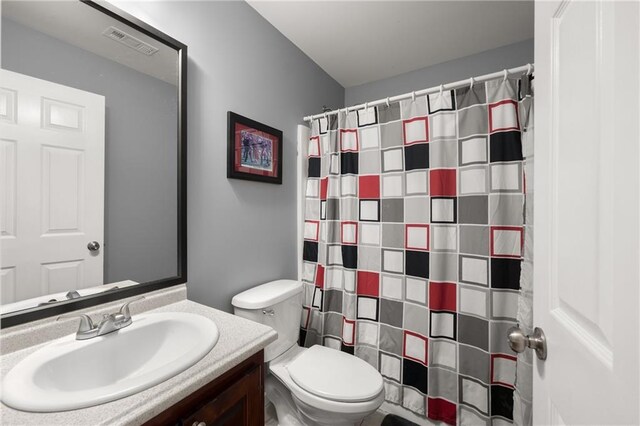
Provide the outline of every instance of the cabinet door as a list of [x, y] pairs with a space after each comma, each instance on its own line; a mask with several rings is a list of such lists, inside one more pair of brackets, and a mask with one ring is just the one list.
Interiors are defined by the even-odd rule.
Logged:
[[261, 390], [262, 372], [260, 368], [255, 368], [247, 373], [240, 379], [212, 400], [184, 420], [183, 426], [191, 426], [260, 426], [264, 425], [264, 410]]

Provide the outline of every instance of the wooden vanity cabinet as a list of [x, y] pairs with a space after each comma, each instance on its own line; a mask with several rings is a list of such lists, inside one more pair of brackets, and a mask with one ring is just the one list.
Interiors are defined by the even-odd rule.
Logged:
[[154, 425], [197, 426], [264, 426], [264, 383], [263, 350], [251, 357], [164, 411], [144, 424], [146, 426]]

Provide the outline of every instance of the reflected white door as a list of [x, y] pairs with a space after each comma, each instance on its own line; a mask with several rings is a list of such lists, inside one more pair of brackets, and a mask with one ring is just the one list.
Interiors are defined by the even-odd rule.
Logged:
[[639, 294], [640, 110], [639, 106], [640, 84], [640, 3], [636, 1], [574, 1], [537, 1], [535, 13], [535, 93], [536, 99], [535, 144], [534, 247], [534, 324], [543, 329], [548, 340], [548, 359], [544, 362], [534, 359], [534, 423], [542, 425], [640, 424], [639, 363]]
[[102, 96], [0, 69], [0, 198], [1, 292], [2, 304], [46, 294], [103, 284], [103, 250], [89, 251], [86, 244], [94, 240], [103, 246], [104, 194], [104, 140], [105, 100]]

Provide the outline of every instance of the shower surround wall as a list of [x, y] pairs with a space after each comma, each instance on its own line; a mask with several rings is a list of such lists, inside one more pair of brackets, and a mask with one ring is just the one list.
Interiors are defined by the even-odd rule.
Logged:
[[462, 80], [474, 76], [483, 75], [503, 69], [508, 69], [534, 62], [534, 39], [530, 39], [460, 58], [433, 65], [427, 67], [390, 77], [356, 86], [347, 87], [345, 91], [345, 105], [353, 105], [398, 94], [410, 92], [417, 89], [437, 86], [443, 82], [448, 82]]
[[308, 150], [303, 257], [304, 305], [300, 339], [307, 346], [321, 344], [351, 353], [369, 362], [383, 374], [387, 401], [426, 418], [452, 424], [487, 424], [513, 420], [513, 397], [516, 374], [516, 354], [509, 348], [506, 337], [508, 328], [516, 324], [523, 244], [523, 218], [524, 190], [522, 131], [528, 112], [529, 76], [518, 79], [501, 79], [347, 114], [343, 113], [312, 121]]

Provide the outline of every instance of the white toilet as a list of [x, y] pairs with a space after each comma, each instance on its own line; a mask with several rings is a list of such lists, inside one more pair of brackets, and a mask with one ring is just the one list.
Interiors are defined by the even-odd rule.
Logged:
[[265, 358], [268, 373], [265, 384], [266, 397], [275, 407], [280, 426], [303, 425], [354, 425], [379, 408], [384, 400], [383, 380], [379, 372], [365, 361], [344, 352], [317, 345], [310, 348], [303, 348], [297, 345], [302, 309], [302, 283], [292, 280], [278, 280], [252, 288], [235, 296], [232, 301], [236, 315], [270, 326], [278, 332], [278, 339], [265, 348]]

